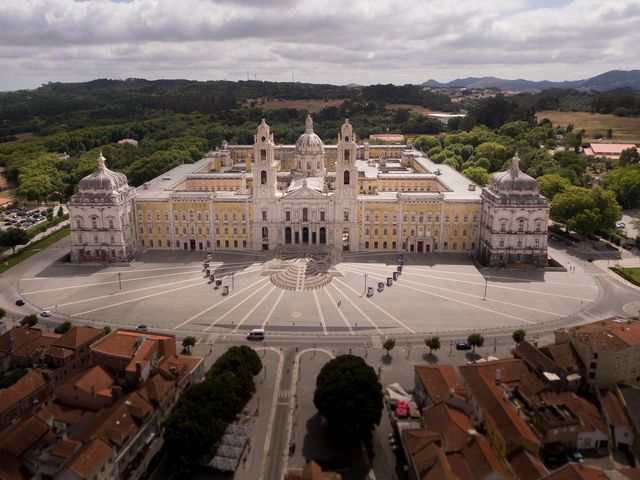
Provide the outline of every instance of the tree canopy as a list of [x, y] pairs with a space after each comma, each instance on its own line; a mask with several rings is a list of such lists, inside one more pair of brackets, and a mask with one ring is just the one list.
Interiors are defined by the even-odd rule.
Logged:
[[604, 184], [606, 188], [614, 192], [617, 200], [625, 208], [637, 208], [640, 204], [640, 165], [627, 165], [607, 172], [604, 178]]
[[27, 231], [21, 228], [15, 227], [11, 227], [3, 231], [0, 231], [0, 246], [6, 248], [11, 248], [15, 255], [15, 250], [18, 245], [24, 245], [28, 243], [30, 239], [29, 235]]
[[590, 190], [584, 188], [572, 186], [563, 192], [556, 195], [551, 204], [551, 216], [554, 220], [565, 223], [569, 229], [585, 235], [592, 234], [598, 231], [614, 228], [616, 221], [620, 218], [621, 208], [617, 201], [613, 192], [596, 187]]
[[341, 355], [325, 364], [317, 377], [314, 403], [320, 414], [324, 416], [332, 428], [348, 435], [361, 436], [370, 433], [374, 426], [379, 424], [381, 417], [383, 405], [382, 387], [377, 378], [375, 372], [362, 358], [352, 355]]

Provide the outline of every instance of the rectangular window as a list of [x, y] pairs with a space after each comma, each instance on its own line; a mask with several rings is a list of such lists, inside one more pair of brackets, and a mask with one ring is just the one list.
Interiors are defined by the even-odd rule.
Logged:
[[325, 211], [321, 210], [323, 211], [320, 211], [320, 221], [325, 221]]
[[291, 219], [291, 214], [290, 216], [291, 212], [288, 210], [286, 211], [285, 212], [285, 219], [286, 221], [290, 221]]
[[267, 212], [268, 211], [264, 210], [262, 212], [262, 219], [263, 221], [267, 221]]
[[369, 241], [365, 241], [365, 249], [369, 249]]
[[343, 213], [343, 221], [349, 221], [349, 211], [347, 210], [346, 209]]

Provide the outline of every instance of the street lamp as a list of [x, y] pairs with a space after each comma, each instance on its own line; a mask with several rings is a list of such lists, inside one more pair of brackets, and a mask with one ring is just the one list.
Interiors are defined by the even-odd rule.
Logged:
[[486, 300], [487, 291], [488, 283], [488, 277], [485, 277], [485, 286], [484, 291], [483, 300]]
[[364, 294], [368, 293], [367, 292], [367, 273], [362, 274], [364, 275]]

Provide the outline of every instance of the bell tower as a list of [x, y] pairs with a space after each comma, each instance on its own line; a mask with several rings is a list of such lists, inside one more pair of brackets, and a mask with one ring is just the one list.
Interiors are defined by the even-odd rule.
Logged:
[[251, 247], [255, 250], [268, 250], [275, 249], [278, 240], [276, 224], [277, 216], [276, 205], [277, 179], [278, 163], [275, 159], [275, 146], [272, 134], [267, 123], [262, 119], [254, 139], [254, 160], [252, 166], [252, 199], [253, 209], [251, 217], [252, 236]]
[[357, 207], [358, 191], [358, 174], [356, 162], [357, 147], [352, 127], [347, 119], [341, 127], [338, 139], [336, 165], [335, 197], [335, 220], [336, 230], [333, 238], [338, 239], [342, 244], [342, 250], [358, 251], [358, 211]]

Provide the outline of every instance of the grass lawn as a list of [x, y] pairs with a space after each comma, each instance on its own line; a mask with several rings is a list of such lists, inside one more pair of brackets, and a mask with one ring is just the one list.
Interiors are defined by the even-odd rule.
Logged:
[[610, 141], [627, 141], [631, 140], [640, 141], [640, 118], [625, 117], [621, 117], [609, 114], [600, 114], [585, 112], [541, 111], [536, 113], [538, 121], [547, 118], [552, 121], [554, 126], [560, 125], [564, 127], [569, 124], [574, 124], [574, 131], [585, 129], [586, 133], [585, 138], [593, 138], [595, 133], [599, 133], [606, 137], [607, 129], [612, 128], [613, 137], [610, 139], [603, 138], [603, 142]]
[[5, 271], [47, 247], [55, 243], [66, 236], [69, 235], [70, 231], [69, 227], [67, 226], [49, 236], [34, 243], [14, 256], [10, 257], [0, 264], [0, 273]]
[[621, 276], [635, 285], [640, 286], [640, 268], [611, 268], [614, 272]]

